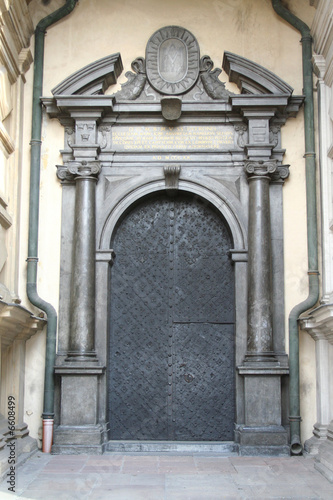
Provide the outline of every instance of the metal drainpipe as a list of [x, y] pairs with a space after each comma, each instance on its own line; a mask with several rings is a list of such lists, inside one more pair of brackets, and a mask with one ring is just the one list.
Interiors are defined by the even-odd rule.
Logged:
[[317, 234], [316, 187], [315, 141], [314, 130], [313, 83], [312, 66], [312, 39], [309, 27], [281, 4], [281, 0], [272, 0], [272, 5], [277, 14], [294, 27], [301, 32], [303, 72], [303, 92], [305, 96], [304, 115], [305, 152], [306, 186], [307, 222], [308, 268], [309, 293], [307, 299], [294, 307], [289, 316], [289, 353], [290, 373], [289, 378], [290, 406], [289, 413], [291, 440], [291, 455], [302, 455], [302, 447], [300, 435], [300, 401], [299, 378], [299, 339], [298, 320], [300, 315], [309, 309], [315, 306], [319, 298], [319, 284]]
[[43, 79], [44, 45], [45, 32], [48, 27], [69, 14], [74, 8], [78, 0], [67, 0], [65, 5], [41, 20], [38, 24], [35, 31], [34, 73], [33, 88], [31, 145], [30, 162], [31, 160], [30, 173], [29, 225], [27, 269], [27, 296], [31, 303], [46, 313], [47, 318], [46, 350], [44, 383], [43, 424], [43, 452], [51, 452], [53, 433], [54, 401], [54, 370], [56, 346], [57, 315], [53, 306], [40, 298], [37, 292], [38, 237], [40, 173], [42, 114], [42, 106], [40, 99], [42, 95]]

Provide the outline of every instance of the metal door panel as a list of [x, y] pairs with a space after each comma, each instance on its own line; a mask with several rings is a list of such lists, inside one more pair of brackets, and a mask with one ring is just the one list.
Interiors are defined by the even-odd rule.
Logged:
[[110, 439], [193, 440], [231, 440], [234, 419], [234, 389], [233, 288], [233, 270], [227, 254], [232, 245], [226, 224], [210, 206], [185, 193], [174, 199], [162, 195], [154, 199], [148, 198], [131, 210], [118, 227], [113, 238], [113, 245], [116, 255], [111, 277], [109, 384]]
[[168, 339], [167, 316], [167, 290], [162, 286], [156, 286], [157, 283], [164, 283], [168, 278], [168, 270], [165, 265], [168, 254], [168, 242], [166, 236], [169, 230], [168, 204], [160, 204], [157, 211], [147, 202], [134, 209], [122, 223], [114, 239], [116, 255], [111, 277], [111, 319], [109, 397], [110, 433], [112, 439], [168, 439], [167, 400], [167, 382], [166, 378]]
[[234, 378], [233, 325], [209, 324], [204, 323], [198, 324], [174, 324], [174, 368], [175, 372], [174, 397], [174, 440], [181, 440], [205, 441], [215, 440], [227, 441], [233, 440], [234, 420]]

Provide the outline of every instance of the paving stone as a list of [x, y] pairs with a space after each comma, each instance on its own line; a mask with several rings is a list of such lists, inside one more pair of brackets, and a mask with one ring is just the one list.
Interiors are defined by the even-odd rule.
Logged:
[[164, 500], [164, 487], [160, 487], [156, 486], [155, 487], [147, 486], [135, 485], [121, 486], [117, 486], [109, 486], [105, 488], [98, 489], [93, 491], [89, 497], [89, 499], [94, 500], [104, 499], [115, 500]]
[[0, 500], [26, 499], [71, 500], [114, 500], [222, 500], [234, 499], [241, 500], [273, 499], [306, 500], [333, 500], [333, 485], [314, 468], [314, 459], [299, 457], [222, 457], [215, 454], [188, 454], [184, 455], [147, 453], [135, 454], [108, 454], [100, 456], [77, 455], [71, 456], [45, 455], [41, 453], [30, 458], [16, 469], [17, 484], [15, 494], [8, 494], [8, 486], [4, 480], [0, 485]]

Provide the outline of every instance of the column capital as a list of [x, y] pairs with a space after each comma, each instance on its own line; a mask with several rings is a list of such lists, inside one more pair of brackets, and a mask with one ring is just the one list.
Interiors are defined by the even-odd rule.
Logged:
[[83, 162], [75, 161], [70, 161], [63, 165], [57, 165], [57, 176], [60, 180], [65, 181], [74, 181], [77, 179], [88, 178], [92, 178], [97, 179], [101, 171], [101, 165], [99, 161], [81, 161]]
[[270, 177], [276, 172], [277, 166], [277, 160], [261, 161], [246, 160], [244, 167], [245, 172], [250, 180], [251, 178], [266, 177]]

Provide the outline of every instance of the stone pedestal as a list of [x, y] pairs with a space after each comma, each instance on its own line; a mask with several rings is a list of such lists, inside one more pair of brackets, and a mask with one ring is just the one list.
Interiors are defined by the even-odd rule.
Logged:
[[99, 378], [104, 372], [104, 367], [98, 366], [94, 363], [88, 364], [81, 366], [76, 362], [68, 363], [64, 366], [55, 367], [55, 373], [61, 376], [61, 404], [60, 425], [55, 429], [54, 442], [52, 449], [52, 453], [80, 453], [101, 454], [104, 450], [106, 440], [107, 436], [106, 431], [106, 426], [99, 423], [98, 392]]
[[236, 435], [239, 446], [239, 451], [240, 455], [289, 455], [288, 437], [286, 429], [281, 424], [281, 376], [288, 374], [288, 369], [279, 367], [269, 363], [264, 366], [253, 363], [251, 367], [245, 364], [239, 368], [239, 373], [244, 376], [245, 410], [245, 423], [236, 429]]

